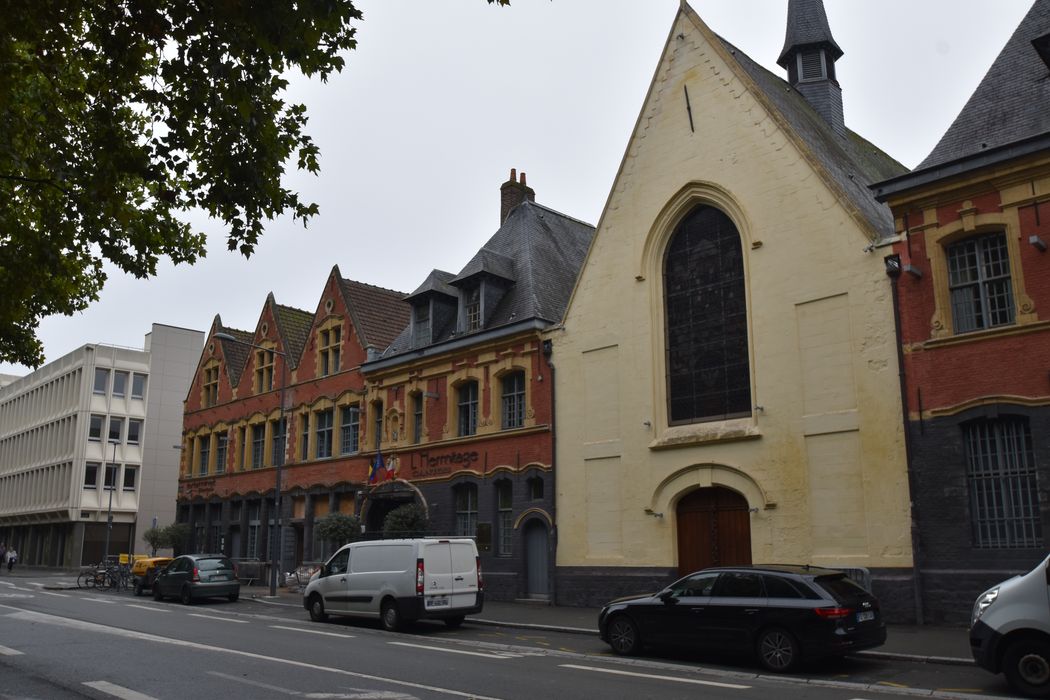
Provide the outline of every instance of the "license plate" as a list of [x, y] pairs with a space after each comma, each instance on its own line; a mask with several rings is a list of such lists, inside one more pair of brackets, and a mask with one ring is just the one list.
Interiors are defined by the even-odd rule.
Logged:
[[857, 613], [857, 622], [864, 622], [873, 620], [875, 617], [874, 611], [866, 611]]
[[447, 595], [441, 595], [437, 596], [432, 596], [428, 598], [427, 607], [445, 607], [449, 606], [449, 599]]

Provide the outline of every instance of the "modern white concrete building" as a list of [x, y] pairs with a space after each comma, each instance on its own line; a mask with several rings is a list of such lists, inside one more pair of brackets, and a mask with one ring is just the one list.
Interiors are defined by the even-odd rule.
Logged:
[[108, 515], [112, 513], [109, 553], [149, 552], [141, 537], [154, 523], [162, 527], [174, 521], [179, 465], [183, 403], [203, 345], [204, 333], [154, 323], [142, 349], [88, 344], [0, 388], [0, 542], [16, 545], [22, 564], [69, 568], [102, 560], [105, 553]]

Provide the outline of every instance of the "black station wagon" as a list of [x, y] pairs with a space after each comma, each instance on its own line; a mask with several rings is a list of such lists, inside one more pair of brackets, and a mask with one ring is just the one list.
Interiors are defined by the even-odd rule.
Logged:
[[754, 653], [764, 668], [778, 673], [793, 670], [802, 660], [842, 655], [884, 644], [887, 632], [875, 597], [842, 572], [818, 567], [787, 565], [709, 568], [682, 578], [656, 594], [617, 599], [604, 607], [599, 616], [600, 637], [618, 654], [636, 654], [645, 646], [671, 646]]

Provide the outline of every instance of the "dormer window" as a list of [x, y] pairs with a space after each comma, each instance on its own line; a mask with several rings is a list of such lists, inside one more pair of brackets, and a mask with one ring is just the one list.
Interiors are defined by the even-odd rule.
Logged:
[[340, 368], [340, 355], [341, 327], [337, 325], [319, 332], [320, 376], [326, 376], [338, 372]]
[[209, 407], [216, 405], [218, 401], [219, 363], [213, 360], [211, 364], [207, 365], [204, 369], [202, 387], [202, 406]]
[[272, 350], [262, 349], [256, 351], [255, 364], [255, 389], [256, 393], [262, 393], [273, 389], [273, 377], [274, 353]]
[[430, 307], [429, 300], [414, 307], [413, 312], [413, 344], [417, 346], [429, 344], [431, 341], [431, 328]]
[[465, 292], [464, 310], [465, 312], [465, 329], [467, 332], [479, 330], [481, 324], [481, 300], [480, 289], [476, 287]]

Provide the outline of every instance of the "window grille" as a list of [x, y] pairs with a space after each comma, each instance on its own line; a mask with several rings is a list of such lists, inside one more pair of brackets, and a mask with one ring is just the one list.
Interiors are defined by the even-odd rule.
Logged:
[[476, 536], [478, 500], [477, 486], [473, 484], [465, 484], [456, 489], [456, 536], [472, 537]]
[[991, 420], [979, 420], [963, 426], [967, 455], [974, 546], [981, 548], [1028, 548], [1042, 546], [1042, 541], [1036, 469], [1028, 420], [1018, 416]]
[[513, 529], [512, 506], [512, 484], [508, 481], [502, 481], [497, 484], [498, 531], [497, 550], [497, 556], [509, 557], [512, 553]]

